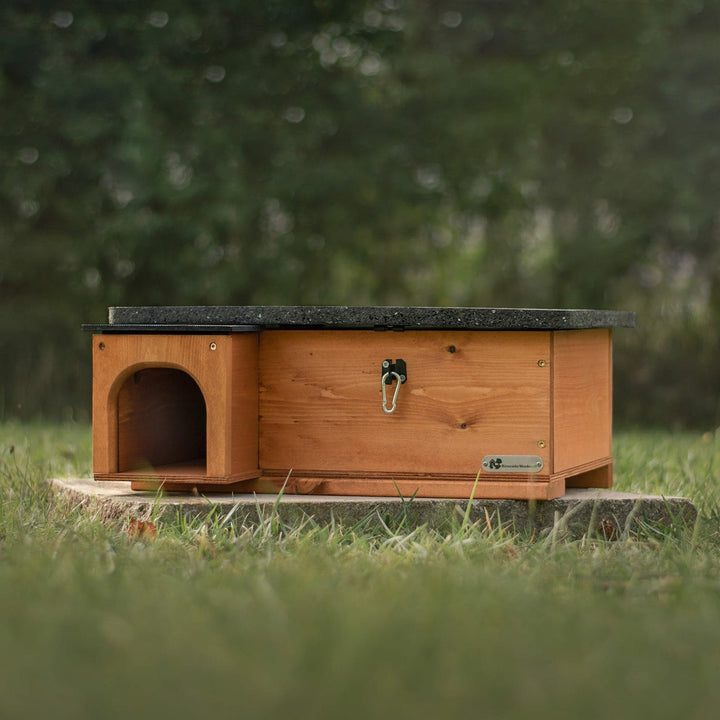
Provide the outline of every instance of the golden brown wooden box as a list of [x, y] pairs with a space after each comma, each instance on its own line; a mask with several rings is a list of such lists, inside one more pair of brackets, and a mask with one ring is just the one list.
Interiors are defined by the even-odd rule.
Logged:
[[[161, 486], [167, 490], [279, 491], [322, 494], [549, 499], [563, 495], [566, 486], [610, 487], [612, 480], [612, 326], [633, 326], [632, 312], [458, 308], [219, 308], [111, 308], [111, 324], [93, 328], [93, 473], [97, 480], [131, 480], [134, 490]], [[407, 380], [401, 383], [382, 363], [403, 360]], [[396, 411], [387, 412], [397, 391]]]

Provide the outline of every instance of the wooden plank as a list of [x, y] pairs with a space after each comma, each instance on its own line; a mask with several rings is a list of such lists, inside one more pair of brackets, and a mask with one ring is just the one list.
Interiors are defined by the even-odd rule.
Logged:
[[235, 477], [254, 471], [254, 477], [258, 475], [258, 358], [259, 333], [240, 333], [230, 336], [232, 346], [231, 369], [231, 397], [229, 401], [230, 414], [228, 418], [230, 425], [228, 432], [230, 446], [228, 451], [231, 459], [230, 466], [230, 474]]
[[[474, 482], [479, 474], [404, 472], [390, 472], [363, 471], [362, 476], [368, 480], [397, 481], [421, 480]], [[280, 477], [284, 478], [290, 475], [300, 477], [310, 476], [321, 479], [333, 479], [357, 476], [357, 471], [349, 471], [345, 472], [320, 470], [311, 470], [299, 468], [293, 468], [288, 471], [267, 469], [263, 470], [263, 477]], [[539, 473], [481, 473], [480, 477], [488, 481], [518, 482], [523, 483], [530, 481], [537, 482], [546, 482], [551, 479], [551, 475]]]
[[[260, 467], [285, 471], [295, 466], [318, 471], [353, 472], [460, 473], [475, 476], [485, 454], [539, 455], [547, 465], [550, 458], [550, 413], [549, 332], [457, 332], [427, 331], [386, 332], [326, 331], [263, 331], [259, 353]], [[381, 408], [381, 363], [385, 358], [406, 360], [409, 380], [400, 389], [396, 413], [387, 416]]]
[[185, 485], [186, 492], [188, 484], [195, 485], [201, 483], [225, 486], [252, 478], [256, 478], [258, 474], [256, 470], [239, 473], [229, 476], [213, 477], [207, 475], [204, 462], [198, 463], [185, 462], [157, 466], [147, 469], [141, 469], [111, 474], [107, 476], [101, 474], [94, 478], [98, 480], [139, 481], [146, 481], [156, 484], [168, 482]]
[[284, 486], [284, 492], [291, 494], [306, 494], [397, 497], [399, 493], [404, 498], [419, 497], [451, 498], [466, 499], [473, 498], [546, 500], [559, 497], [565, 493], [565, 486], [561, 477], [545, 482], [528, 481], [524, 482], [480, 481], [476, 485], [474, 481], [422, 480], [405, 480], [395, 481], [370, 479], [361, 476], [353, 478], [329, 478], [295, 477], [291, 475], [289, 479], [278, 477], [262, 477], [243, 484], [243, 492], [276, 493]]
[[560, 331], [553, 333], [553, 471], [558, 473], [611, 456], [612, 408], [611, 332], [608, 328], [576, 331]]
[[[131, 480], [130, 489], [134, 491], [171, 492], [200, 494], [209, 493], [235, 493], [244, 492], [246, 481], [232, 479], [227, 482], [215, 482], [211, 479], [200, 479], [184, 478], [180, 481], [166, 480], [151, 480], [147, 479]], [[113, 480], [119, 480], [115, 476]]]
[[107, 476], [101, 475], [96, 476], [95, 480], [107, 480], [141, 482], [149, 483], [156, 487], [166, 483], [175, 484], [179, 486], [184, 486], [184, 491], [188, 491], [190, 486], [201, 484], [208, 487], [216, 487], [223, 490], [229, 485], [233, 485], [257, 477], [257, 471], [250, 471], [236, 475], [216, 477], [206, 475], [203, 468], [191, 465], [178, 464], [170, 466], [161, 466], [148, 471], [131, 471], [120, 473], [114, 473]]

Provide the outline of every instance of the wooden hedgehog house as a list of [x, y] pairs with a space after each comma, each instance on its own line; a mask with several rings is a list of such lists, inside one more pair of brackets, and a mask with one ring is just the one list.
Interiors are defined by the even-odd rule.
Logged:
[[134, 490], [162, 487], [169, 491], [284, 492], [342, 495], [551, 499], [564, 495], [566, 487], [610, 487], [612, 482], [612, 328], [634, 326], [635, 314], [621, 311], [472, 308], [306, 307], [118, 307], [109, 309], [109, 324], [84, 326], [93, 333], [93, 472], [96, 480], [130, 481]]

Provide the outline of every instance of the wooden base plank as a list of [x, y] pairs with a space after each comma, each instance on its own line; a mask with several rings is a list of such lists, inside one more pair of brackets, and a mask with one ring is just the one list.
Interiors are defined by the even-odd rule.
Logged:
[[[195, 481], [174, 482], [170, 480], [156, 480], [132, 480], [130, 486], [131, 490], [135, 491], [170, 492], [202, 494], [211, 493], [233, 494], [242, 493], [248, 494], [246, 487], [247, 481], [232, 482], [222, 483]], [[119, 478], [112, 478], [116, 480]]]
[[161, 490], [171, 492], [277, 493], [282, 491], [289, 494], [403, 497], [448, 498], [523, 499], [547, 500], [563, 496], [566, 487], [596, 487], [609, 488], [612, 484], [612, 461], [605, 460], [583, 465], [572, 475], [558, 474], [550, 476], [520, 474], [482, 475], [477, 478], [469, 475], [455, 474], [440, 475], [436, 474], [340, 473], [282, 470], [264, 471], [258, 470], [225, 477], [213, 477], [205, 475], [201, 465], [174, 465], [139, 471], [95, 475], [95, 480], [130, 480], [132, 490]]
[[[350, 471], [337, 470], [333, 471], [324, 471], [312, 469], [294, 468], [275, 469], [263, 468], [261, 474], [265, 478], [279, 478], [283, 481], [289, 476], [293, 478], [312, 478], [316, 480], [331, 480], [341, 478], [362, 478], [362, 482], [377, 481], [384, 481], [389, 483], [402, 481], [413, 482], [467, 482], [474, 483], [478, 477], [478, 473], [434, 473], [412, 472], [374, 472], [362, 470]], [[497, 482], [511, 482], [526, 483], [530, 481], [542, 483], [548, 482], [551, 478], [549, 474], [533, 473], [488, 473], [483, 471], [479, 476], [480, 480], [490, 483]]]
[[201, 486], [216, 488], [222, 492], [227, 487], [259, 476], [261, 471], [255, 470], [224, 476], [211, 476], [206, 474], [204, 464], [194, 463], [185, 464], [179, 463], [165, 466], [114, 473], [95, 473], [94, 478], [98, 481], [127, 481], [143, 486], [132, 489], [155, 489], [169, 485], [177, 486], [185, 492], [191, 486]]
[[361, 477], [355, 478], [334, 478], [290, 477], [287, 481], [276, 476], [262, 477], [244, 484], [243, 491], [264, 492], [277, 492], [284, 486], [284, 493], [301, 494], [398, 497], [449, 498], [525, 499], [544, 500], [552, 499], [562, 496], [565, 491], [564, 481], [560, 478], [542, 482], [534, 481], [516, 482], [490, 481], [424, 480], [374, 480]]
[[232, 483], [218, 484], [211, 482], [190, 482], [178, 483], [167, 480], [132, 480], [131, 490], [161, 490], [167, 492], [193, 492], [204, 493], [215, 492], [248, 494], [253, 493], [279, 493], [282, 489], [285, 494], [347, 496], [422, 498], [494, 499], [548, 500], [563, 496], [565, 489], [564, 481], [559, 477], [545, 482], [528, 481], [524, 483], [495, 481], [487, 482], [435, 480], [402, 480], [393, 482], [388, 480], [369, 480], [365, 478], [323, 478], [301, 477], [281, 478], [277, 475]]

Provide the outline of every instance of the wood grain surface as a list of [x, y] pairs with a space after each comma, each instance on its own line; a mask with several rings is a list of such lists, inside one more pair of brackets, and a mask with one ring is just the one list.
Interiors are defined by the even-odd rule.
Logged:
[[553, 332], [553, 467], [555, 472], [562, 472], [590, 461], [611, 456], [612, 414], [612, 350], [611, 331], [606, 329]]
[[[205, 452], [195, 459], [206, 463], [206, 476], [231, 482], [234, 474], [257, 473], [257, 333], [232, 335], [93, 335], [93, 473], [98, 478], [128, 472], [176, 463], [192, 459], [187, 455], [197, 453], [197, 439], [188, 439], [199, 432], [201, 408], [192, 388], [196, 385], [205, 401]], [[141, 391], [134, 379], [149, 369], [162, 372]], [[158, 450], [150, 450], [142, 436], [152, 433], [160, 442]], [[172, 384], [179, 395], [171, 401], [169, 390]], [[153, 428], [156, 422], [168, 423], [169, 428]], [[177, 371], [188, 377], [180, 381], [176, 374], [166, 371]], [[174, 431], [179, 435], [174, 441], [171, 436]], [[187, 441], [193, 452], [183, 447]]]
[[[131, 479], [133, 489], [226, 489], [235, 492], [277, 492], [290, 474], [286, 491], [300, 493], [443, 497], [475, 497], [549, 499], [562, 495], [565, 486], [608, 487], [612, 484], [611, 430], [612, 370], [610, 329], [570, 331], [452, 331], [276, 330], [226, 335], [98, 335], [93, 337], [93, 468], [96, 479]], [[407, 365], [407, 382], [400, 386], [395, 413], [382, 412], [382, 360], [402, 358]], [[491, 473], [480, 466], [486, 455], [531, 455], [543, 459], [540, 473]], [[397, 385], [385, 386], [391, 399]]]
[[[294, 467], [322, 471], [456, 473], [475, 476], [485, 454], [538, 454], [547, 465], [550, 458], [550, 374], [549, 370], [550, 334], [545, 332], [454, 332], [272, 331], [261, 334], [259, 363], [260, 465], [263, 469], [286, 470]], [[396, 413], [389, 415], [382, 412], [381, 363], [385, 359], [405, 359], [409, 378], [399, 391]]]

